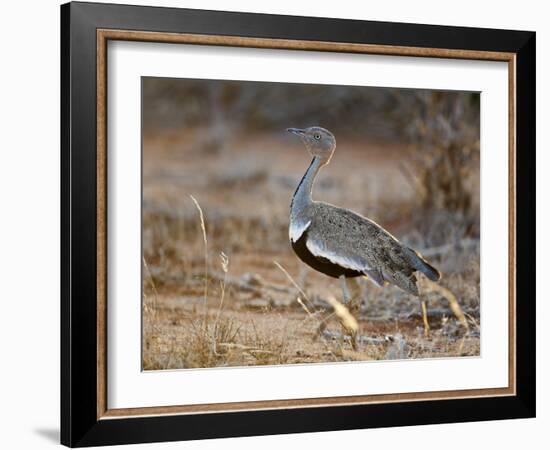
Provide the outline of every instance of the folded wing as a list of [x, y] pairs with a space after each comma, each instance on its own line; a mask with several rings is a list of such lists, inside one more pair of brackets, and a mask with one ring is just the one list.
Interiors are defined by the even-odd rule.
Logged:
[[345, 268], [363, 273], [375, 283], [381, 287], [387, 281], [414, 295], [419, 295], [414, 272], [420, 271], [433, 280], [439, 279], [439, 272], [425, 261], [418, 253], [404, 245], [382, 227], [374, 222], [353, 212], [320, 202], [315, 204], [315, 213], [308, 229], [306, 246], [315, 257], [326, 260]]

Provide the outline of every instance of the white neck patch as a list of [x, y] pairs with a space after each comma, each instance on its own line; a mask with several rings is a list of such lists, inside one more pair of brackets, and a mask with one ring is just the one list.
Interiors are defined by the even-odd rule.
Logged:
[[309, 220], [305, 222], [299, 221], [292, 221], [290, 222], [289, 231], [289, 235], [291, 242], [295, 242], [298, 240], [311, 224], [311, 220]]

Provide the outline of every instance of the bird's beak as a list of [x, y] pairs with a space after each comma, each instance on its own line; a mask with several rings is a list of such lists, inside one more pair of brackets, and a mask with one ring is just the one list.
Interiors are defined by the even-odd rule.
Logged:
[[287, 130], [285, 131], [298, 135], [298, 136], [302, 136], [305, 134], [305, 130], [296, 128], [287, 128]]

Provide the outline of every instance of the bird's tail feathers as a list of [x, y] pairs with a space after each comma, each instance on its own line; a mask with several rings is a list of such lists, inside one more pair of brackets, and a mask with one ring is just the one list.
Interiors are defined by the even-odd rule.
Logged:
[[439, 281], [441, 277], [441, 273], [435, 268], [426, 261], [420, 254], [413, 250], [409, 249], [411, 253], [412, 264], [415, 269], [423, 273], [430, 280], [435, 282]]
[[441, 274], [438, 270], [422, 259], [422, 268], [418, 269], [432, 281], [436, 282], [440, 280], [441, 276]]

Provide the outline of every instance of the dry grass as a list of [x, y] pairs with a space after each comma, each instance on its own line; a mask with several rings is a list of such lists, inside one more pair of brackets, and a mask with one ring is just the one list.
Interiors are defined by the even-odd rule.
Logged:
[[[288, 243], [288, 205], [293, 191], [308, 161], [301, 149], [262, 136], [235, 143], [237, 147], [216, 156], [204, 155], [190, 142], [177, 134], [146, 135], [144, 147], [143, 262], [143, 366], [144, 370], [418, 358], [469, 356], [479, 355], [479, 240], [475, 235], [465, 239], [461, 217], [444, 211], [419, 215], [414, 193], [402, 171], [402, 149], [381, 144], [356, 146], [341, 139], [341, 147], [330, 166], [324, 170], [316, 187], [316, 197], [357, 210], [384, 225], [415, 248], [428, 251], [429, 259], [445, 273], [440, 284], [431, 286], [424, 281], [421, 286], [430, 332], [426, 337], [420, 301], [394, 287], [379, 288], [361, 279], [351, 282], [353, 300], [347, 309], [340, 302], [339, 282], [309, 269], [295, 257]], [[360, 176], [349, 177], [349, 173], [357, 173], [357, 167], [365, 167]]]

